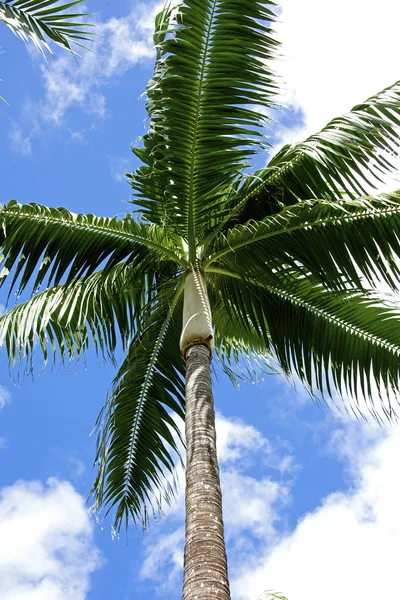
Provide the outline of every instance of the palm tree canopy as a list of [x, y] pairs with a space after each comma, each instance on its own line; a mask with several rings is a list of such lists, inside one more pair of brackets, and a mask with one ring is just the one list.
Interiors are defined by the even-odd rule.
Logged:
[[146, 93], [150, 125], [140, 148], [132, 149], [143, 164], [129, 176], [138, 213], [120, 219], [71, 214], [66, 210], [11, 202], [0, 211], [0, 231], [3, 268], [0, 279], [19, 293], [31, 282], [34, 295], [0, 318], [0, 341], [6, 346], [10, 362], [31, 359], [34, 342], [38, 338], [46, 360], [50, 349], [66, 360], [84, 352], [91, 343], [102, 354], [112, 358], [119, 338], [127, 352], [98, 421], [97, 476], [93, 490], [96, 507], [115, 511], [117, 528], [130, 517], [147, 523], [149, 507], [156, 508], [172, 495], [173, 468], [180, 432], [179, 418], [184, 416], [184, 362], [179, 350], [185, 273], [198, 269], [205, 273], [215, 329], [215, 352], [226, 372], [234, 376], [247, 356], [250, 370], [255, 362], [296, 374], [313, 393], [351, 395], [355, 412], [363, 402], [378, 419], [377, 403], [390, 419], [396, 414], [397, 401], [392, 398], [399, 390], [400, 321], [398, 308], [371, 289], [379, 279], [395, 292], [399, 289], [399, 262], [400, 192], [381, 194], [370, 192], [393, 167], [391, 157], [399, 151], [400, 81], [364, 102], [301, 143], [283, 147], [261, 170], [249, 174], [249, 156], [269, 148], [265, 131], [280, 91], [272, 66], [279, 47], [273, 33], [274, 4], [268, 0], [185, 0], [176, 10], [167, 5], [155, 21], [156, 65]]
[[45, 50], [52, 53], [49, 41], [72, 51], [71, 42], [78, 46], [85, 47], [84, 43], [91, 40], [93, 35], [90, 24], [82, 22], [82, 17], [87, 16], [82, 13], [75, 13], [77, 5], [81, 4], [84, 0], [75, 0], [71, 2], [64, 3], [57, 0], [1, 0], [0, 5], [0, 19], [10, 28], [12, 32], [26, 42], [31, 41], [43, 54]]

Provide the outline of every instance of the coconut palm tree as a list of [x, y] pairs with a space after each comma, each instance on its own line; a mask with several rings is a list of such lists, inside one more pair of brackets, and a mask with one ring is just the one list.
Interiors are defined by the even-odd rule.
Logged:
[[[46, 362], [51, 352], [68, 361], [91, 347], [112, 359], [118, 344], [127, 352], [98, 419], [97, 474], [93, 489], [96, 509], [114, 513], [116, 528], [133, 520], [147, 525], [150, 514], [173, 496], [174, 463], [183, 419], [186, 427], [186, 535], [183, 599], [226, 600], [230, 597], [223, 529], [210, 362], [213, 355], [232, 378], [247, 357], [250, 369], [257, 361], [265, 370], [277, 364], [284, 374], [293, 373], [315, 394], [350, 396], [355, 411], [365, 404], [373, 414], [395, 417], [399, 384], [400, 324], [396, 307], [372, 290], [377, 278], [396, 291], [399, 285], [400, 192], [375, 193], [380, 177], [392, 169], [391, 157], [399, 149], [400, 81], [375, 95], [303, 142], [285, 146], [272, 155], [265, 132], [280, 89], [271, 67], [278, 46], [271, 28], [275, 17], [271, 0], [184, 0], [176, 11], [167, 6], [156, 18], [155, 42], [157, 53], [154, 74], [147, 88], [148, 131], [134, 152], [142, 163], [130, 177], [135, 210], [121, 219], [70, 213], [67, 209], [9, 202], [0, 212], [3, 267], [0, 278], [19, 294], [32, 285], [33, 296], [0, 318], [0, 336], [11, 362], [25, 361], [30, 369], [35, 341], [39, 343]], [[249, 170], [249, 157], [260, 150], [270, 157], [265, 167], [255, 172]]]
[[71, 42], [84, 48], [83, 43], [91, 39], [92, 32], [90, 30], [91, 25], [82, 22], [83, 13], [71, 13], [70, 9], [84, 1], [76, 0], [61, 5], [58, 0], [1, 0], [0, 5], [0, 19], [10, 28], [12, 32], [26, 42], [31, 41], [44, 55], [44, 50], [52, 53], [49, 42], [53, 42], [58, 45], [72, 51]]

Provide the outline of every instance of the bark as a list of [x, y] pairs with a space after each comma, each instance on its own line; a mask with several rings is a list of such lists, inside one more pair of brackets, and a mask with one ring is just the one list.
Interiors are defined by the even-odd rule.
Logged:
[[215, 416], [212, 390], [209, 349], [206, 345], [199, 344], [189, 347], [186, 354], [187, 360], [186, 391], [186, 435], [187, 453], [186, 476], [186, 536], [184, 564], [183, 600], [230, 600], [229, 586], [222, 514], [222, 499], [216, 449]]

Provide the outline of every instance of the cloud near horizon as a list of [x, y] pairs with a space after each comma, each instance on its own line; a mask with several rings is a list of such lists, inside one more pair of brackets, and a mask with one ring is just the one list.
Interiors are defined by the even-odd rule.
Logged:
[[400, 430], [397, 426], [386, 431], [358, 423], [350, 422], [337, 430], [332, 437], [330, 451], [343, 461], [349, 482], [348, 489], [331, 494], [324, 498], [315, 510], [302, 516], [293, 531], [289, 532], [276, 544], [265, 544], [264, 551], [256, 557], [257, 566], [251, 561], [251, 569], [245, 565], [241, 574], [232, 581], [233, 596], [238, 600], [254, 600], [266, 589], [279, 590], [291, 600], [334, 600], [340, 598], [360, 598], [368, 600], [393, 596], [393, 590], [397, 588], [397, 563], [400, 552], [400, 515], [398, 508], [400, 493], [397, 458], [400, 451]]
[[21, 481], [0, 490], [0, 599], [6, 600], [85, 600], [90, 586], [90, 575], [103, 564], [100, 555], [93, 541], [93, 533], [94, 525], [87, 512], [84, 499], [78, 494], [69, 482], [51, 478], [46, 483]]

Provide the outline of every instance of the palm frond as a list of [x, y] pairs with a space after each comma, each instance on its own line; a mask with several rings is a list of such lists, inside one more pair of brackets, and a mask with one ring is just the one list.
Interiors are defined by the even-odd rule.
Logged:
[[31, 41], [44, 54], [45, 49], [52, 55], [50, 41], [72, 52], [71, 41], [78, 46], [85, 48], [82, 42], [92, 41], [94, 33], [90, 30], [93, 25], [81, 21], [83, 17], [87, 17], [86, 13], [73, 13], [69, 10], [84, 1], [76, 0], [64, 4], [56, 0], [1, 0], [0, 5], [0, 19], [10, 28], [12, 32], [26, 42]]
[[278, 593], [278, 594], [274, 592], [269, 591], [265, 591], [258, 599], [259, 600], [288, 600], [286, 597]]
[[277, 46], [270, 28], [270, 22], [274, 20], [273, 2], [266, 0], [245, 3], [232, 0], [187, 0], [181, 4], [168, 35], [164, 30], [158, 46], [158, 57], [153, 77], [148, 86], [147, 108], [150, 118], [149, 132], [143, 138], [143, 148], [133, 150], [146, 165], [132, 174], [132, 186], [137, 192], [134, 202], [142, 207], [151, 222], [165, 222], [176, 229], [187, 240], [190, 250], [190, 260], [194, 260], [196, 242], [202, 239], [210, 221], [225, 210], [222, 200], [229, 186], [248, 161], [248, 156], [255, 151], [254, 147], [263, 144], [262, 127], [266, 119], [261, 113], [260, 107], [270, 107], [276, 92], [274, 78], [269, 65]]
[[32, 370], [33, 352], [37, 342], [41, 349], [46, 364], [50, 346], [54, 359], [58, 352], [63, 361], [78, 357], [88, 348], [91, 339], [98, 353], [113, 360], [113, 354], [119, 340], [124, 350], [128, 346], [138, 325], [139, 317], [144, 306], [153, 292], [152, 285], [153, 275], [125, 262], [115, 266], [105, 274], [101, 271], [74, 281], [69, 285], [59, 285], [36, 295], [28, 301], [15, 307], [0, 317], [0, 347], [5, 346], [10, 365], [26, 361], [29, 370]]
[[[239, 323], [239, 331], [246, 329], [258, 345], [258, 337], [263, 336], [265, 347], [264, 353], [276, 359], [285, 373], [295, 373], [312, 393], [327, 394], [333, 396], [335, 391], [343, 397], [349, 396], [356, 413], [364, 403], [375, 417], [379, 418], [379, 408], [384, 410], [388, 418], [394, 418], [397, 413], [397, 401], [391, 395], [400, 393], [400, 323], [398, 307], [386, 305], [373, 294], [355, 289], [341, 292], [328, 290], [308, 277], [297, 277], [281, 271], [279, 285], [273, 279], [271, 284], [237, 278], [231, 276], [214, 274], [215, 284], [219, 286], [221, 299], [226, 304], [226, 319], [233, 321], [227, 333], [232, 336], [232, 326]], [[379, 394], [384, 389], [389, 398], [382, 405]], [[215, 324], [221, 331], [222, 340], [224, 320]]]
[[[213, 320], [215, 324], [214, 340], [215, 344], [214, 351], [223, 372], [228, 375], [234, 385], [239, 387], [240, 382], [247, 381], [256, 383], [265, 375], [275, 374], [283, 372], [273, 355], [273, 349], [266, 344], [268, 337], [268, 331], [264, 327], [264, 321], [260, 313], [257, 317], [258, 306], [254, 305], [250, 288], [242, 287], [235, 287], [232, 291], [232, 283], [229, 278], [221, 277], [221, 273], [207, 272], [209, 298], [212, 306]], [[227, 292], [235, 294], [231, 302], [227, 302], [225, 296]], [[240, 305], [241, 311], [235, 311], [235, 305]]]
[[172, 415], [184, 418], [184, 362], [179, 352], [183, 282], [171, 282], [158, 293], [151, 306], [144, 316], [142, 326], [137, 332], [131, 344], [127, 356], [114, 381], [110, 395], [97, 421], [97, 428], [99, 432], [96, 461], [98, 473], [92, 492], [97, 510], [105, 509], [106, 513], [115, 508], [115, 525], [118, 531], [123, 521], [128, 525], [129, 516], [147, 526], [149, 507], [160, 508], [163, 501], [169, 502], [174, 491], [165, 474], [174, 472], [174, 455], [178, 450], [177, 440], [181, 436], [178, 424]]
[[0, 250], [2, 254], [0, 281], [0, 286], [11, 272], [12, 276], [10, 292], [18, 282], [18, 295], [32, 278], [33, 288], [36, 292], [44, 280], [50, 285], [58, 285], [64, 277], [68, 281], [93, 273], [99, 266], [104, 266], [104, 273], [124, 259], [130, 261], [133, 266], [147, 262], [151, 271], [151, 261], [173, 260], [177, 258], [178, 265], [181, 261], [175, 251], [176, 242], [167, 238], [163, 229], [157, 226], [147, 227], [136, 222], [129, 216], [122, 219], [101, 217], [72, 213], [63, 208], [49, 208], [35, 204], [21, 205], [13, 201], [0, 210]]
[[400, 256], [400, 192], [334, 202], [320, 200], [300, 202], [260, 221], [251, 221], [243, 225], [238, 225], [217, 237], [209, 259], [203, 264], [206, 269], [213, 265], [231, 272], [260, 278], [265, 271], [273, 272], [284, 264], [306, 274], [310, 273], [328, 287], [345, 288], [350, 281], [352, 286], [363, 287], [362, 278], [372, 287], [378, 278], [394, 289], [400, 288], [400, 272], [399, 261], [395, 258]]
[[266, 167], [245, 178], [227, 223], [239, 220], [243, 223], [250, 219], [261, 219], [266, 216], [280, 211], [283, 206], [293, 204], [300, 200], [319, 198], [339, 200], [345, 194], [351, 198], [369, 193], [372, 188], [377, 188], [384, 177], [395, 171], [392, 159], [399, 156], [400, 138], [399, 134], [400, 118], [400, 81], [353, 108], [349, 113], [334, 119], [321, 131], [311, 136], [303, 142], [284, 146], [269, 162]]

